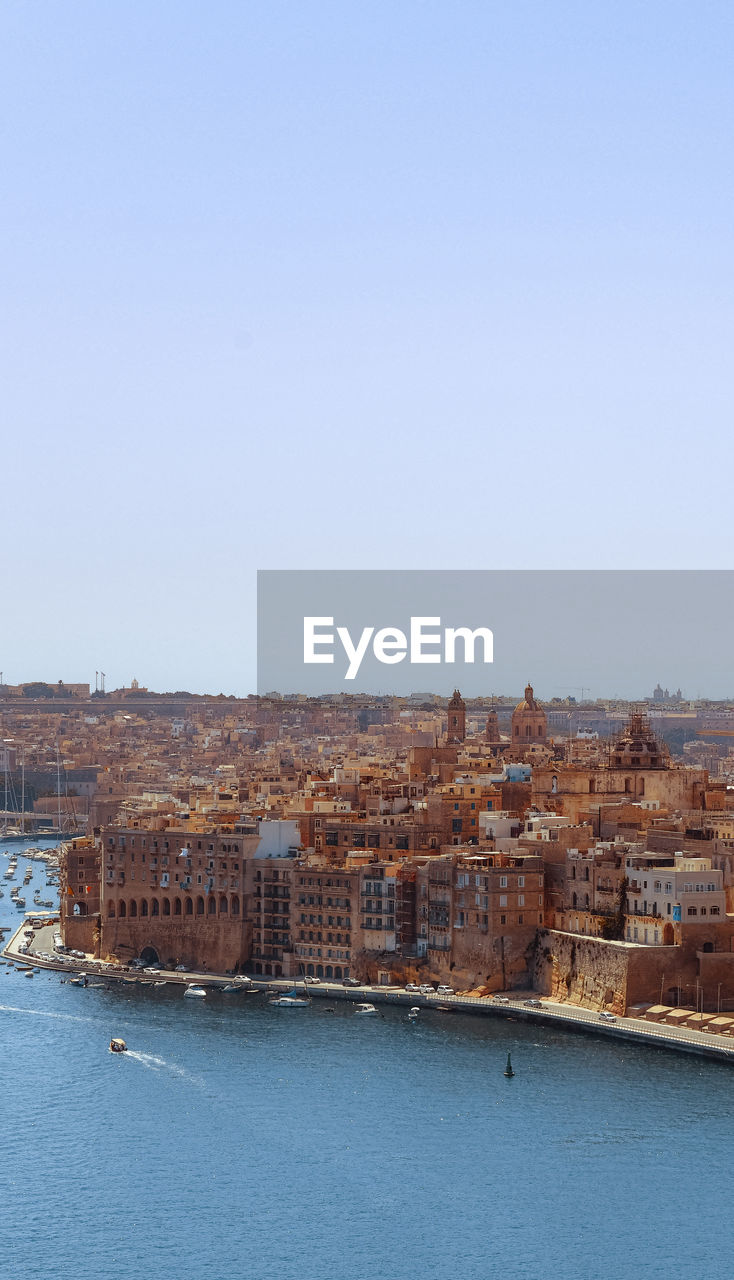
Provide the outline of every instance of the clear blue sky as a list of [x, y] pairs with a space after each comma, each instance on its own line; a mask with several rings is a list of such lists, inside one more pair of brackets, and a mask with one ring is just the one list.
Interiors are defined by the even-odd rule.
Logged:
[[137, 678], [153, 687], [246, 693], [254, 688], [255, 568], [730, 567], [733, 302], [734, 9], [727, 3], [418, 2], [128, 0], [125, 4], [7, 0], [0, 12], [2, 219], [2, 499], [4, 554], [0, 667], [7, 679], [90, 679], [104, 667], [109, 687]]

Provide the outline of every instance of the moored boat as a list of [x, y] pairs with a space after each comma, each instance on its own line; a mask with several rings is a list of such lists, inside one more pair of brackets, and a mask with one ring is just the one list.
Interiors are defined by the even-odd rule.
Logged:
[[197, 998], [201, 998], [206, 996], [206, 989], [196, 984], [189, 984], [184, 991], [184, 997]]
[[355, 1015], [366, 1016], [376, 1015], [378, 1011], [374, 1004], [367, 1002], [361, 1002], [356, 1005], [354, 1011]]

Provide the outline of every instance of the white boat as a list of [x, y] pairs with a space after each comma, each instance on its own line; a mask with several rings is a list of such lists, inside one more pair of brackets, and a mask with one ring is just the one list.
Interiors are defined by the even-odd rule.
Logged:
[[301, 1007], [308, 1007], [310, 1003], [310, 999], [293, 994], [284, 994], [269, 1001], [269, 1005], [280, 1007], [296, 1008]]
[[366, 1016], [376, 1015], [378, 1011], [374, 1004], [367, 1002], [362, 1002], [357, 1004], [354, 1010], [355, 1015]]
[[416, 1020], [420, 1012], [420, 1008], [416, 1006], [410, 1008], [408, 1016], [408, 1020]]
[[206, 990], [201, 986], [193, 984], [189, 984], [184, 991], [184, 997], [197, 998], [201, 998], [206, 996]]

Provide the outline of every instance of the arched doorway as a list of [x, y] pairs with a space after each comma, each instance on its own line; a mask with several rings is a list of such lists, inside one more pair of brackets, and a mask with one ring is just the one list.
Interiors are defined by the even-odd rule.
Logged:
[[663, 926], [663, 945], [669, 946], [674, 944], [674, 932], [673, 925], [668, 922]]
[[160, 964], [160, 959], [157, 950], [148, 944], [140, 953], [140, 959], [142, 960], [148, 965]]

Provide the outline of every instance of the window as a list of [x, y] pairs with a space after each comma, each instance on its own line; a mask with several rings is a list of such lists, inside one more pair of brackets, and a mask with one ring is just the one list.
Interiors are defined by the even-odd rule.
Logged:
[[500, 877], [500, 888], [506, 888], [508, 883], [506, 874]]
[[519, 875], [517, 882], [519, 888], [524, 887], [525, 883], [525, 879], [524, 875]]
[[688, 907], [687, 914], [689, 917], [698, 915], [698, 909], [695, 907]]
[[524, 894], [518, 894], [518, 907], [524, 907], [525, 903], [525, 899]]
[[507, 907], [507, 894], [504, 895], [500, 895], [499, 903], [500, 907]]

